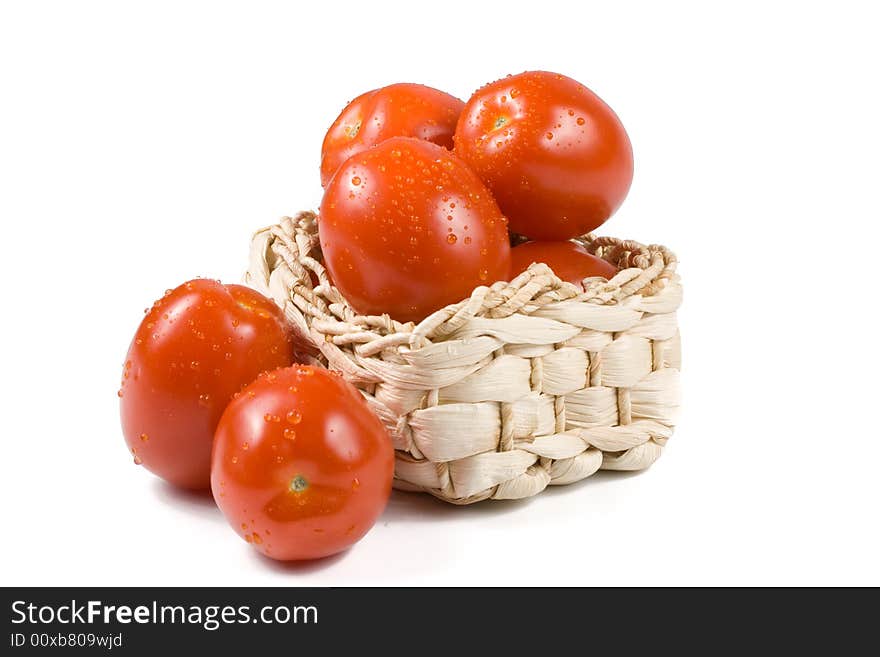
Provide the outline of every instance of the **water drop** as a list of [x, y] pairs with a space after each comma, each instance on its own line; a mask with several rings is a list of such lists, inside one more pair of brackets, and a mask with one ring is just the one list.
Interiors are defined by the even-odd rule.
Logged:
[[582, 117], [578, 117], [576, 121], [577, 125], [584, 125], [585, 121], [586, 120]]
[[302, 417], [300, 412], [296, 410], [290, 410], [286, 415], [286, 419], [288, 423], [293, 424], [297, 424], [301, 422]]
[[548, 140], [552, 140], [554, 136], [552, 132], [548, 132], [545, 134], [545, 138]]
[[447, 242], [450, 244], [455, 244], [457, 241], [457, 237], [455, 234], [451, 233], [447, 236]]
[[146, 433], [142, 433], [139, 437], [142, 442], [147, 442], [149, 439], [148, 435]]
[[283, 432], [283, 437], [288, 440], [296, 440], [296, 431], [291, 428], [285, 428]]

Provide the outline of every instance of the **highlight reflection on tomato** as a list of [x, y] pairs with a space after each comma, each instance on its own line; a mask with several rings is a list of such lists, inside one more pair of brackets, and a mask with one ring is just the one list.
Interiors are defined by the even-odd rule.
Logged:
[[455, 152], [473, 168], [494, 194], [500, 208], [509, 219], [511, 230], [532, 239], [549, 240], [569, 239], [588, 233], [606, 221], [625, 199], [633, 177], [632, 144], [614, 111], [585, 86], [570, 78], [549, 72], [535, 71], [507, 77], [482, 87], [468, 101], [460, 117], [455, 134]]
[[308, 366], [294, 366], [264, 374], [235, 397], [223, 415], [216, 431], [212, 461], [212, 491], [216, 502], [236, 532], [266, 556], [283, 561], [318, 558], [344, 550], [364, 536], [384, 509], [390, 494], [394, 463], [392, 442], [380, 420], [372, 412], [358, 391], [334, 372]]

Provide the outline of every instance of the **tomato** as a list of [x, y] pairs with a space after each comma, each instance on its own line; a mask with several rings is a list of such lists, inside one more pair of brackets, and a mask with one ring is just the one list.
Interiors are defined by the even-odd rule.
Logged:
[[572, 79], [553, 73], [537, 71], [511, 76], [482, 87], [471, 97], [461, 115], [455, 132], [455, 152], [471, 165], [492, 191], [501, 209], [509, 219], [511, 230], [532, 239], [549, 240], [569, 239], [590, 232], [606, 221], [622, 203], [629, 189], [633, 174], [633, 157], [629, 138], [615, 113], [597, 96], [586, 87]]
[[417, 321], [440, 308], [468, 297], [476, 286], [489, 284], [508, 277], [510, 249], [506, 221], [487, 188], [463, 162], [447, 150], [430, 142], [409, 138], [392, 138], [347, 160], [325, 190], [320, 210], [319, 235], [325, 262], [337, 287], [358, 313], [376, 315], [386, 313], [400, 321]]
[[212, 459], [212, 491], [217, 504], [237, 533], [266, 556], [281, 560], [298, 560], [324, 557], [346, 549], [365, 535], [386, 506], [390, 493], [394, 466], [394, 451], [390, 437], [358, 391], [337, 374], [307, 366], [295, 366], [267, 373], [245, 388], [228, 406], [217, 428]]
[[453, 136], [458, 118], [464, 105], [463, 101], [439, 90], [413, 83], [399, 83], [366, 92], [350, 102], [334, 122], [325, 136], [322, 147], [321, 170], [322, 186], [326, 186], [335, 172], [348, 158], [392, 137], [402, 136], [424, 139], [449, 149], [453, 148]]
[[582, 286], [583, 279], [590, 277], [603, 277], [610, 280], [619, 270], [606, 261], [589, 253], [580, 245], [570, 241], [556, 241], [552, 242], [528, 242], [514, 247], [511, 251], [511, 259], [510, 280], [524, 271], [533, 263], [546, 263], [560, 279]]
[[234, 394], [263, 371], [292, 363], [298, 357], [291, 327], [277, 305], [257, 292], [239, 285], [223, 285], [214, 280], [196, 279], [170, 290], [149, 309], [131, 343], [125, 362], [120, 397], [123, 434], [135, 461], [169, 482], [184, 488], [207, 489], [210, 485], [210, 458], [214, 430], [225, 407]]

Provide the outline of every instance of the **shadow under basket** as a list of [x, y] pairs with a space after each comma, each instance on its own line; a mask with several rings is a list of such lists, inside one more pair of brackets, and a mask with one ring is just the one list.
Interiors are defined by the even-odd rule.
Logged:
[[513, 280], [475, 288], [470, 297], [436, 312], [417, 324], [398, 322], [386, 316], [359, 316], [330, 282], [322, 262], [315, 213], [303, 212], [254, 234], [246, 283], [274, 299], [303, 336], [321, 352], [321, 364], [339, 372], [358, 389], [389, 430], [396, 450], [395, 488], [422, 491], [458, 505], [489, 499], [513, 499], [533, 496], [549, 486], [576, 482], [602, 469], [632, 471], [651, 466], [672, 433], [679, 404], [680, 341], [675, 313], [683, 298], [674, 255], [665, 247], [590, 235], [578, 240], [588, 251], [621, 268], [611, 281], [600, 278], [584, 280], [585, 290], [557, 278], [546, 264], [535, 264]]

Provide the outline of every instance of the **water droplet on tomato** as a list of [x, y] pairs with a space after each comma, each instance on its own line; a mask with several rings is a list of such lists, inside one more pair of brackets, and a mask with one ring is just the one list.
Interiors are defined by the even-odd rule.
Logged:
[[586, 120], [582, 117], [578, 117], [576, 121], [577, 125], [584, 125], [585, 121]]
[[488, 270], [484, 269], [480, 269], [482, 270], [479, 270], [479, 278], [482, 282], [488, 279]]
[[545, 134], [545, 138], [548, 140], [552, 140], [554, 136], [552, 132], [548, 132]]
[[450, 233], [447, 237], [447, 242], [450, 244], [455, 244], [457, 241], [457, 237], [454, 233]]
[[291, 428], [285, 428], [283, 432], [283, 437], [288, 440], [296, 440], [296, 431]]
[[139, 437], [142, 442], [147, 442], [149, 439], [148, 435], [146, 433], [142, 433]]
[[286, 419], [288, 423], [293, 424], [297, 424], [301, 422], [302, 417], [300, 412], [296, 410], [290, 410], [286, 415]]

